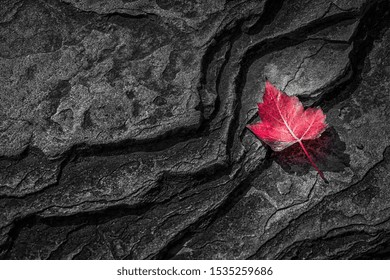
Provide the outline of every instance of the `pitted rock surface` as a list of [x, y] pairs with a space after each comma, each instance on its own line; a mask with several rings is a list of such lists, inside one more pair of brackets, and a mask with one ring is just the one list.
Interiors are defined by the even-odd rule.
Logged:
[[[387, 188], [389, 177], [390, 113], [390, 3], [386, 0], [333, 1], [323, 0], [157, 1], [47, 0], [3, 0], [0, 11], [0, 259], [335, 259], [390, 258], [389, 192]], [[311, 148], [330, 183], [326, 185], [309, 165], [297, 166], [295, 156], [273, 153], [245, 127], [258, 120], [256, 103], [261, 101], [265, 78], [290, 95], [298, 96], [305, 106], [319, 106], [325, 111], [330, 128], [319, 141], [327, 144], [321, 149]]]

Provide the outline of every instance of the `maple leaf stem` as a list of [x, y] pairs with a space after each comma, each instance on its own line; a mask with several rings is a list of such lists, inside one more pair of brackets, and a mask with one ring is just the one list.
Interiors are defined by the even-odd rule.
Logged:
[[313, 166], [320, 176], [324, 181], [327, 185], [329, 182], [325, 177], [323, 173], [317, 166], [312, 159], [310, 155], [303, 144], [301, 140], [298, 141], [298, 142], [306, 155], [308, 158], [312, 166]]

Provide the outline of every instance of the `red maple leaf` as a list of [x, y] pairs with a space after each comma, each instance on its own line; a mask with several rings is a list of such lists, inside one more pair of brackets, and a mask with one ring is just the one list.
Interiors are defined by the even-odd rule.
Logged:
[[300, 145], [311, 164], [319, 174], [324, 181], [327, 182], [322, 171], [316, 165], [307, 151], [302, 141], [318, 138], [327, 126], [325, 119], [326, 117], [320, 108], [309, 108], [305, 110], [302, 104], [296, 96], [289, 96], [274, 87], [270, 82], [266, 81], [265, 90], [263, 97], [263, 103], [258, 103], [258, 111], [261, 121], [247, 126], [256, 136], [268, 145], [275, 151], [281, 151], [290, 146], [296, 143]]

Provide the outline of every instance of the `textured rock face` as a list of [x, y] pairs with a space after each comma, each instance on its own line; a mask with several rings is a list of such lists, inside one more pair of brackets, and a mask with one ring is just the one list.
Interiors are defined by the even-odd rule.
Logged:
[[[387, 0], [357, 1], [300, 0], [172, 1], [6, 0], [0, 8], [0, 257], [4, 259], [254, 259], [314, 259], [385, 258], [390, 257], [390, 193], [388, 189], [390, 146], [390, 4]], [[326, 113], [330, 129], [308, 147], [330, 182], [327, 186], [308, 165], [299, 149], [294, 147], [281, 153], [273, 153], [244, 127], [258, 120], [256, 103], [261, 100], [265, 77], [288, 94], [298, 96], [306, 106], [321, 106]]]

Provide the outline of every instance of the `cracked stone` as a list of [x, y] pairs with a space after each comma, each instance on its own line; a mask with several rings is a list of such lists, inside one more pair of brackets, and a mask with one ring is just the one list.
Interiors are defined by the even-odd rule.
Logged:
[[[388, 183], [390, 133], [389, 128], [390, 44], [389, 1], [309, 0], [170, 1], [6, 0], [0, 8], [0, 227], [0, 259], [340, 259], [389, 258], [390, 214]], [[247, 129], [246, 125], [257, 120], [256, 103], [261, 101], [265, 77], [290, 95], [298, 96], [305, 106], [321, 106], [326, 113], [330, 130], [307, 146], [330, 183], [325, 185], [298, 150], [289, 150], [276, 155]]]

